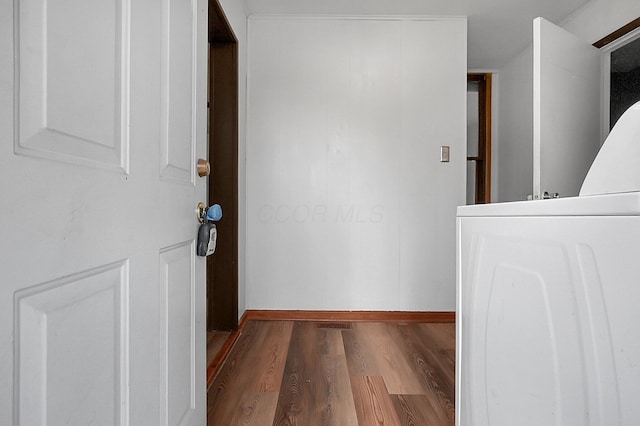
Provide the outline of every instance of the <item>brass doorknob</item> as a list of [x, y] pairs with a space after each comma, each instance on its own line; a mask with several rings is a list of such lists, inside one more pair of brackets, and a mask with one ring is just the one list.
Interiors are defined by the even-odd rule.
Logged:
[[208, 160], [204, 159], [200, 158], [202, 159], [198, 159], [197, 164], [197, 171], [199, 176], [202, 177], [208, 176], [210, 173], [210, 164]]

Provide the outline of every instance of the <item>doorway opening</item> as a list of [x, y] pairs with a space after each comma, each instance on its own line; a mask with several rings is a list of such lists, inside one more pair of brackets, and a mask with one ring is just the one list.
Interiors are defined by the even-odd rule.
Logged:
[[491, 89], [492, 75], [488, 73], [469, 73], [467, 77], [467, 204], [479, 204], [490, 203], [491, 199]]
[[209, 160], [211, 167], [209, 178], [209, 205], [216, 203], [222, 205], [223, 217], [216, 225], [218, 234], [216, 252], [207, 258], [207, 362], [209, 366], [226, 338], [238, 327], [238, 47], [236, 38], [218, 0], [209, 0], [209, 18], [208, 115]]

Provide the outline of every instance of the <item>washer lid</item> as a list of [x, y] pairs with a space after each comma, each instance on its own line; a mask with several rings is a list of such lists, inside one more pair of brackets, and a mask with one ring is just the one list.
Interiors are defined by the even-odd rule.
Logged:
[[628, 108], [617, 122], [602, 146], [585, 178], [579, 195], [583, 196], [640, 191], [640, 101]]

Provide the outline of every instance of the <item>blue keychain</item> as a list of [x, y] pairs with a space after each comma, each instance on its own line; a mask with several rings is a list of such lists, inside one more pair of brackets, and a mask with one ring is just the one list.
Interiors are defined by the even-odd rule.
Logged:
[[222, 217], [222, 210], [220, 205], [215, 204], [208, 208], [200, 226], [198, 233], [197, 244], [197, 255], [202, 257], [211, 255], [216, 251], [217, 231], [216, 225], [210, 222], [219, 221]]

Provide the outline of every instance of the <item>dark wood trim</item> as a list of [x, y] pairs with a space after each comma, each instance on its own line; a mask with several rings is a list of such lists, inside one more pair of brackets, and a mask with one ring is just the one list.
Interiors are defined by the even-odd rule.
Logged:
[[209, 112], [209, 159], [211, 166], [211, 173], [209, 177], [209, 204], [219, 203], [223, 210], [223, 218], [216, 224], [218, 235], [216, 253], [207, 258], [207, 299], [208, 307], [207, 330], [232, 331], [236, 329], [238, 324], [238, 258], [239, 242], [238, 225], [239, 221], [238, 186], [238, 108], [238, 46], [234, 35], [218, 1], [209, 0], [209, 14], [210, 22], [209, 33], [210, 60], [209, 85], [210, 89]]
[[246, 312], [244, 313], [239, 323], [237, 329], [231, 333], [221, 348], [212, 361], [207, 367], [206, 380], [208, 390], [215, 377], [220, 370], [232, 349], [245, 327], [247, 320]]
[[208, 37], [210, 42], [220, 42], [237, 43], [237, 39], [225, 14], [219, 0], [209, 0], [209, 33]]
[[492, 143], [491, 145], [492, 136], [492, 73], [486, 73], [485, 88], [485, 103], [484, 107], [485, 111], [485, 116], [484, 120], [486, 124], [485, 129], [486, 142], [485, 147], [485, 171], [486, 169], [485, 178], [485, 196], [484, 200], [486, 204], [491, 202], [491, 183], [492, 151]]
[[476, 204], [491, 203], [491, 197], [491, 109], [492, 73], [468, 73], [467, 77], [467, 81], [472, 82], [477, 82], [479, 85], [478, 95], [479, 99], [478, 111], [479, 115], [478, 126], [479, 124], [478, 145], [478, 156], [467, 157], [467, 161], [474, 161], [476, 164], [476, 174], [475, 178], [476, 184], [475, 200]]
[[597, 48], [601, 48], [631, 32], [640, 26], [640, 16], [622, 27], [599, 40], [592, 44]]
[[455, 323], [455, 312], [448, 311], [436, 312], [408, 311], [317, 311], [295, 310], [247, 310], [244, 315], [249, 320], [275, 320], [318, 321], [341, 321], [364, 322], [381, 321], [400, 322]]

